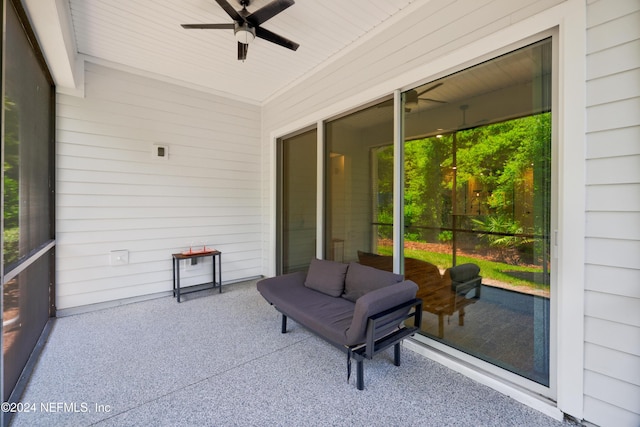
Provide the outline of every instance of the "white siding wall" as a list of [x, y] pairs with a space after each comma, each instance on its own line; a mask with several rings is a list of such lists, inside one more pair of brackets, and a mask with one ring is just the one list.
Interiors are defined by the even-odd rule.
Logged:
[[[62, 310], [85, 305], [170, 291], [172, 287], [171, 254], [186, 249], [191, 242], [203, 242], [222, 251], [223, 283], [261, 275], [261, 242], [260, 107], [180, 87], [97, 65], [86, 63], [85, 98], [58, 94], [57, 110], [57, 308]], [[110, 250], [129, 250], [129, 265], [110, 266]], [[154, 159], [151, 154], [153, 144], [169, 145], [169, 161]], [[187, 272], [195, 283], [210, 270], [203, 265]]]
[[585, 330], [585, 420], [604, 426], [640, 426], [640, 0], [600, 0], [588, 2], [587, 59], [587, 194]]

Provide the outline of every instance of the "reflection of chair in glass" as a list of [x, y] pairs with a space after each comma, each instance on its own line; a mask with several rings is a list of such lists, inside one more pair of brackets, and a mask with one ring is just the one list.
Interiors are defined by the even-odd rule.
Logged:
[[[478, 274], [480, 270], [478, 266], [474, 264], [462, 264], [446, 270], [439, 283], [432, 280], [429, 284], [416, 282], [420, 287], [416, 297], [423, 299], [423, 310], [438, 315], [438, 338], [444, 338], [444, 316], [450, 316], [458, 311], [458, 324], [464, 327], [465, 307], [474, 303], [480, 298], [481, 286], [481, 278]], [[415, 282], [415, 279], [409, 279]], [[470, 291], [474, 291], [473, 295]]]
[[[404, 274], [406, 279], [415, 282], [419, 287], [416, 297], [423, 299], [423, 311], [427, 311], [438, 316], [438, 338], [444, 338], [444, 316], [451, 316], [458, 311], [458, 322], [460, 326], [464, 326], [465, 307], [474, 303], [480, 298], [481, 284], [480, 268], [474, 264], [463, 264], [447, 269], [442, 276], [438, 267], [428, 262], [411, 258], [405, 258], [405, 269]], [[392, 271], [392, 257], [358, 251], [359, 263], [387, 271]]]

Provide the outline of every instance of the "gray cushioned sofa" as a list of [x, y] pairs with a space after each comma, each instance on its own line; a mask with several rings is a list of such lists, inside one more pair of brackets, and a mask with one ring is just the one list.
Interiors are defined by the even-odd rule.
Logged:
[[[347, 353], [347, 378], [349, 378], [352, 357], [357, 363], [357, 389], [364, 389], [363, 369], [363, 359], [370, 359], [377, 353], [394, 345], [394, 364], [400, 366], [400, 344], [403, 339], [417, 332], [420, 326], [422, 310], [422, 301], [415, 298], [418, 287], [413, 281], [404, 281], [403, 276], [355, 263], [345, 264], [332, 261], [312, 259], [308, 272], [298, 272], [261, 280], [256, 287], [264, 298], [282, 314], [281, 332], [286, 333], [288, 317]], [[413, 325], [405, 325], [404, 321], [413, 317]]]

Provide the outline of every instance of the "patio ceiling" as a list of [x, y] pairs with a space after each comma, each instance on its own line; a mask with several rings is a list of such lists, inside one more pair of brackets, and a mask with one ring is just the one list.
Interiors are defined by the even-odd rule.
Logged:
[[[59, 20], [63, 23], [67, 21], [74, 51], [69, 53], [81, 59], [145, 73], [212, 92], [260, 104], [325, 64], [358, 48], [359, 43], [409, 13], [415, 0], [297, 0], [295, 4], [264, 23], [263, 27], [301, 44], [296, 52], [258, 38], [249, 46], [247, 61], [237, 61], [237, 46], [232, 30], [185, 30], [179, 24], [220, 23], [232, 23], [231, 19], [214, 0], [62, 0], [55, 3], [60, 16], [61, 3], [68, 18]], [[272, 0], [253, 0], [248, 8], [251, 13], [267, 4]], [[31, 15], [38, 14], [33, 9], [43, 8], [43, 3], [25, 0]], [[241, 7], [238, 0], [228, 0], [238, 11]], [[45, 38], [45, 34], [38, 34], [41, 41]]]

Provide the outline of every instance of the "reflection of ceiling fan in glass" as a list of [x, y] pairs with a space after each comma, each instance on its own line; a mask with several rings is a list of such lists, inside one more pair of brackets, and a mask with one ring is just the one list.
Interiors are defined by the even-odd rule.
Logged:
[[486, 118], [480, 119], [468, 124], [467, 119], [466, 113], [470, 106], [467, 104], [463, 104], [458, 107], [462, 112], [462, 123], [459, 125], [457, 130], [463, 130], [472, 129], [481, 125], [488, 124], [489, 120]]
[[414, 89], [405, 92], [405, 105], [410, 106], [408, 107], [417, 106], [421, 101], [445, 104], [448, 102], [440, 100], [431, 98], [423, 97], [423, 95], [443, 85], [443, 83], [438, 83], [430, 87], [419, 92]]
[[[443, 85], [443, 83], [437, 83], [421, 91], [413, 89], [404, 92], [404, 99], [405, 113], [409, 113], [414, 108], [418, 107], [421, 102], [430, 102], [442, 104], [447, 104], [446, 101], [430, 98], [424, 97], [425, 94]], [[380, 107], [389, 107], [393, 106], [393, 102], [385, 103], [380, 105]]]

